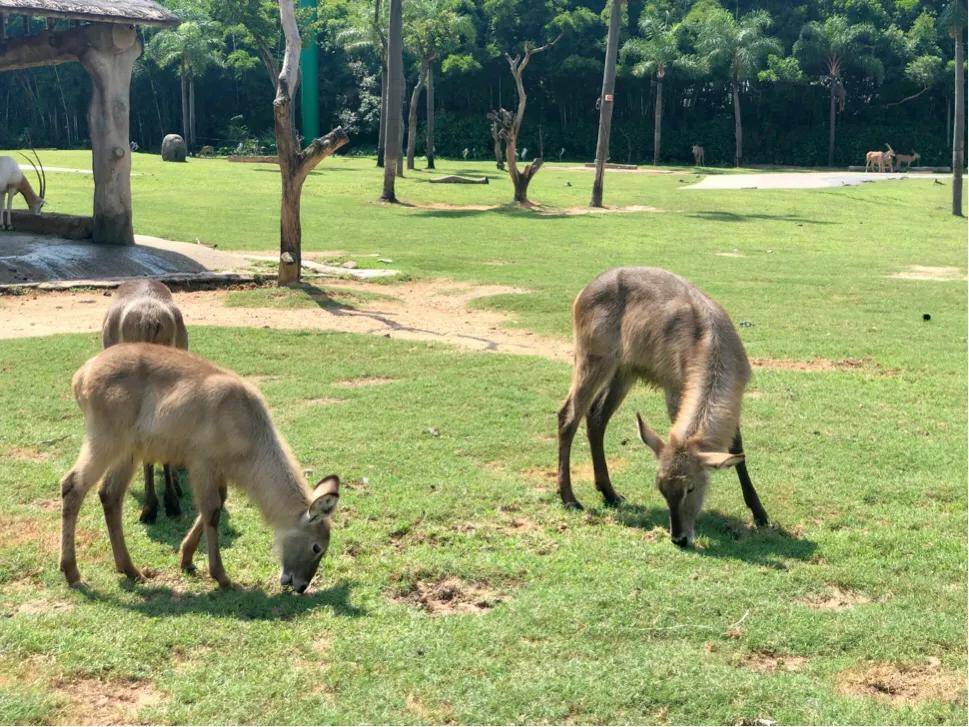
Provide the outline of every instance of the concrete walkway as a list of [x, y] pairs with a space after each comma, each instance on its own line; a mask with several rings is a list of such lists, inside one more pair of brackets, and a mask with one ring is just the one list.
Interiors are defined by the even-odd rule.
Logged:
[[706, 176], [698, 183], [682, 187], [681, 189], [698, 190], [783, 189], [806, 189], [854, 186], [867, 182], [894, 181], [908, 179], [948, 179], [951, 175], [945, 174], [917, 173], [885, 173], [845, 172], [834, 171], [830, 172], [795, 172], [724, 174]]

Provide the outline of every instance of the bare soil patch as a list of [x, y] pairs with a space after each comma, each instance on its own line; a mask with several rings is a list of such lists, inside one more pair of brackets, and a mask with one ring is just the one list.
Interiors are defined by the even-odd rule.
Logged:
[[871, 599], [867, 596], [859, 592], [835, 586], [831, 586], [826, 592], [814, 594], [801, 599], [802, 603], [813, 609], [820, 610], [843, 611], [858, 605], [869, 603]]
[[34, 463], [40, 463], [46, 461], [50, 458], [50, 454], [28, 446], [14, 446], [6, 449], [6, 456], [16, 460], [33, 462]]
[[787, 359], [753, 358], [750, 360], [752, 367], [773, 370], [811, 372], [857, 371], [871, 368], [883, 371], [879, 365], [870, 359], [851, 359], [833, 360], [818, 358], [808, 361], [799, 361]]
[[318, 397], [316, 398], [308, 399], [304, 400], [304, 404], [308, 406], [332, 406], [344, 403], [347, 400], [330, 397]]
[[957, 702], [966, 703], [966, 685], [964, 677], [955, 672], [944, 669], [938, 659], [931, 657], [926, 662], [918, 664], [898, 664], [891, 662], [879, 662], [853, 667], [840, 673], [837, 677], [838, 687], [842, 693], [885, 700], [897, 705], [912, 704], [928, 701]]
[[779, 654], [772, 652], [755, 652], [745, 656], [742, 660], [743, 665], [747, 668], [760, 673], [786, 672], [795, 672], [800, 670], [806, 665], [808, 660], [804, 657]]
[[[476, 285], [444, 279], [436, 279], [378, 286], [358, 281], [340, 281], [341, 289], [364, 293], [381, 292], [380, 300], [363, 300], [352, 307], [298, 309], [227, 307], [225, 303], [226, 290], [176, 292], [175, 298], [190, 327], [207, 325], [285, 330], [320, 330], [369, 334], [409, 340], [441, 342], [479, 351], [545, 356], [556, 360], [567, 361], [571, 359], [571, 342], [541, 337], [525, 330], [506, 328], [508, 316], [500, 311], [471, 306], [473, 301], [498, 295], [523, 294], [528, 290], [501, 285]], [[38, 292], [20, 296], [0, 296], [0, 339], [99, 331], [111, 295], [93, 297], [89, 291], [65, 291], [61, 292]], [[256, 376], [249, 377], [256, 384], [270, 380]], [[81, 299], [94, 301], [87, 305], [78, 305]], [[328, 283], [317, 283], [324, 292]]]
[[630, 206], [596, 208], [588, 207], [552, 208], [536, 208], [536, 213], [542, 216], [576, 216], [594, 214], [649, 212], [659, 212], [663, 211], [657, 208], [645, 205], [628, 205]]
[[[549, 483], [557, 483], [557, 467], [536, 467], [523, 470], [522, 475], [531, 480], [539, 480]], [[573, 482], [594, 481], [594, 471], [591, 460], [577, 464], [573, 462], [571, 471]], [[621, 458], [607, 458], [607, 464], [611, 475], [623, 471], [629, 464], [628, 460]]]
[[493, 205], [467, 204], [467, 205], [443, 203], [427, 203], [425, 204], [408, 204], [407, 206], [413, 208], [431, 210], [460, 211], [491, 211], [499, 208], [499, 205]]
[[372, 377], [362, 377], [334, 382], [332, 385], [339, 388], [358, 388], [372, 386], [378, 386], [393, 383], [395, 379], [384, 377], [374, 376]]
[[743, 258], [748, 257], [742, 253], [736, 252], [715, 252], [714, 255], [723, 257], [736, 258]]
[[55, 685], [55, 693], [66, 701], [66, 705], [61, 711], [61, 722], [67, 724], [90, 725], [123, 724], [135, 724], [145, 722], [139, 719], [138, 714], [142, 709], [160, 704], [164, 699], [164, 695], [149, 682], [134, 680], [106, 680], [91, 678], [60, 682]]
[[892, 274], [888, 277], [896, 279], [924, 281], [958, 281], [967, 279], [959, 267], [935, 266], [909, 265], [904, 271], [900, 271]]
[[453, 576], [436, 581], [422, 580], [415, 583], [404, 591], [399, 592], [395, 600], [413, 605], [434, 616], [444, 616], [456, 614], [486, 613], [504, 600], [505, 596], [482, 583], [470, 583]]

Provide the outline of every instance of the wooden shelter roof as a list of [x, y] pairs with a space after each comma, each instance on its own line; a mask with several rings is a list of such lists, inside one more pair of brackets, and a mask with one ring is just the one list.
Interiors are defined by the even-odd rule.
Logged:
[[180, 22], [178, 17], [169, 10], [152, 0], [0, 0], [0, 12], [9, 14], [61, 18], [94, 22], [165, 26], [176, 25]]

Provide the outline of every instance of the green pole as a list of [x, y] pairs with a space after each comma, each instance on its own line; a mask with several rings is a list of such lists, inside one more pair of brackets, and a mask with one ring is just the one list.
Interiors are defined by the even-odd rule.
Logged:
[[[301, 84], [300, 88], [301, 108], [301, 129], [304, 140], [308, 141], [320, 136], [319, 98], [318, 49], [316, 37], [312, 36], [301, 51]], [[299, 5], [304, 8], [316, 8], [318, 0], [300, 0]]]

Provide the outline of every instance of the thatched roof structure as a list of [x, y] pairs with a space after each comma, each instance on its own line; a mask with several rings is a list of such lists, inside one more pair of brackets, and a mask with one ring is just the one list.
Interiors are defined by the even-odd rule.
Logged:
[[152, 0], [0, 0], [0, 13], [41, 17], [60, 18], [92, 22], [166, 26], [178, 24], [179, 20], [173, 13]]

